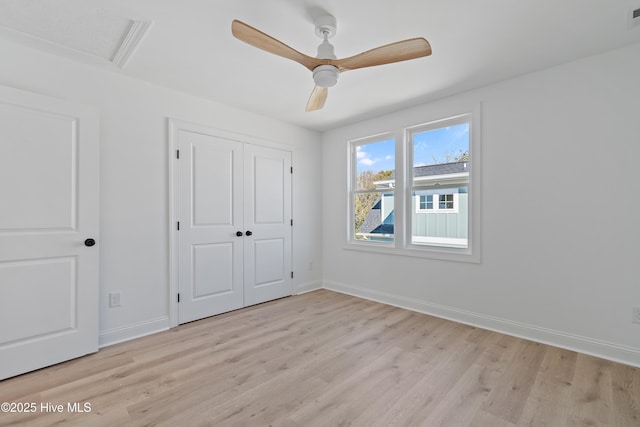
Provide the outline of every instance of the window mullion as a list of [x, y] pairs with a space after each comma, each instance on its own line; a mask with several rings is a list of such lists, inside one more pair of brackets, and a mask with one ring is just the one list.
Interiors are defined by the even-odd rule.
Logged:
[[395, 222], [395, 244], [396, 248], [405, 248], [407, 240], [407, 223], [406, 219], [407, 211], [407, 204], [410, 196], [407, 191], [407, 187], [408, 183], [406, 174], [408, 161], [406, 149], [405, 134], [404, 130], [400, 130], [395, 133], [396, 147], [396, 179], [395, 198], [397, 202], [395, 207], [396, 211]]

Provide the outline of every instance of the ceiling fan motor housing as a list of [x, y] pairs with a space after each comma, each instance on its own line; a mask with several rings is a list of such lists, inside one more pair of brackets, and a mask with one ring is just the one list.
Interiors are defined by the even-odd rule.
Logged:
[[327, 37], [328, 38], [332, 38], [335, 34], [337, 30], [337, 23], [336, 18], [331, 15], [320, 15], [315, 20], [315, 31], [317, 36], [321, 38]]
[[338, 69], [334, 66], [330, 65], [320, 65], [313, 70], [313, 78], [316, 85], [322, 87], [329, 87], [334, 86], [337, 82], [339, 73]]

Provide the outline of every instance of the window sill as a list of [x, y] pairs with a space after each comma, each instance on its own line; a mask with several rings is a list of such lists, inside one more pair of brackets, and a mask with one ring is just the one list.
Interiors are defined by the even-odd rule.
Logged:
[[431, 259], [458, 262], [462, 262], [480, 264], [480, 255], [471, 253], [471, 249], [460, 249], [441, 247], [436, 248], [432, 247], [427, 248], [423, 247], [397, 248], [388, 244], [383, 246], [381, 244], [353, 241], [346, 244], [342, 249], [349, 250], [358, 251], [382, 254], [398, 256]]

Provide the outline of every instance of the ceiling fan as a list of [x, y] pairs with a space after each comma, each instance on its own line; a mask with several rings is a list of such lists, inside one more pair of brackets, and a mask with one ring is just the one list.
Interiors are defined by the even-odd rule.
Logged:
[[297, 62], [313, 72], [315, 86], [306, 106], [306, 111], [319, 110], [324, 106], [329, 88], [337, 83], [339, 73], [351, 70], [403, 61], [431, 55], [431, 46], [425, 38], [413, 38], [381, 46], [347, 58], [337, 59], [334, 53], [334, 46], [327, 40], [336, 34], [336, 19], [330, 15], [322, 15], [315, 20], [315, 33], [324, 40], [318, 47], [317, 57], [311, 57], [299, 52], [278, 40], [238, 20], [232, 21], [232, 34], [240, 40], [248, 44], [274, 54]]

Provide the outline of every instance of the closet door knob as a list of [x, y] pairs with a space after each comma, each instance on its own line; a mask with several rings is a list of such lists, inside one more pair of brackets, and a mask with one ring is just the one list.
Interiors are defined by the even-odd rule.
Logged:
[[240, 237], [244, 235], [243, 234], [241, 231], [237, 231], [236, 234], [236, 236]]
[[89, 238], [84, 241], [85, 246], [90, 247], [95, 245], [95, 240], [91, 238]]
[[251, 236], [253, 233], [250, 231], [246, 231], [246, 236]]

